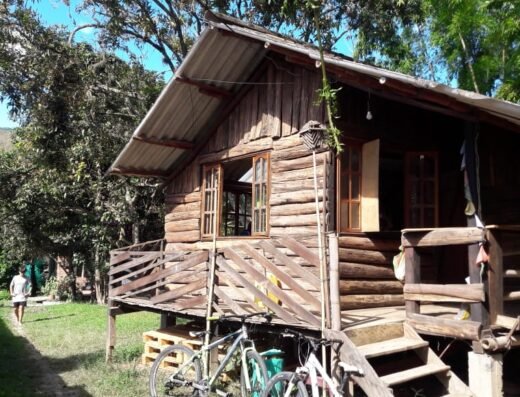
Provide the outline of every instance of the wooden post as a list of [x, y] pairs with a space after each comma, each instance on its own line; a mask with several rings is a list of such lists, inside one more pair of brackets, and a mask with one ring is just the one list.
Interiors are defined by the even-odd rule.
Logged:
[[503, 359], [503, 354], [497, 354], [492, 355], [484, 354], [478, 354], [474, 352], [468, 352], [468, 368], [469, 386], [472, 392], [475, 393], [476, 397], [502, 397], [503, 381], [502, 377]]
[[108, 317], [107, 330], [106, 353], [106, 361], [107, 363], [112, 361], [113, 351], [115, 347], [116, 339], [116, 313], [117, 309], [113, 307], [113, 303], [110, 299], [108, 302], [108, 307], [107, 311]]
[[[421, 263], [420, 256], [416, 248], [412, 247], [406, 247], [405, 250], [405, 284], [419, 284], [421, 281]], [[406, 301], [405, 304], [407, 317], [411, 314], [420, 314], [420, 306], [419, 302], [415, 301]]]
[[[341, 331], [341, 310], [339, 284], [339, 254], [338, 237], [334, 234], [329, 234], [329, 250], [330, 294], [331, 329], [337, 331]], [[341, 379], [339, 368], [339, 356], [333, 347], [331, 350], [331, 372], [333, 379], [339, 383]]]
[[176, 325], [176, 317], [172, 314], [174, 313], [165, 312], [161, 312], [160, 325], [161, 329], [170, 327]]
[[[488, 283], [486, 278], [481, 280], [481, 268], [480, 264], [476, 264], [476, 260], [480, 249], [479, 244], [468, 245], [468, 271], [470, 279], [470, 283], [473, 284], [483, 283], [484, 285], [485, 291], [488, 291]], [[485, 329], [489, 326], [489, 315], [487, 305], [489, 301], [488, 296], [486, 296], [486, 302], [480, 303], [474, 303], [470, 305], [471, 309], [471, 320], [480, 322]], [[472, 227], [476, 226], [476, 221], [474, 217], [468, 218], [468, 226]]]
[[504, 283], [503, 264], [503, 253], [499, 242], [500, 234], [499, 230], [487, 230], [487, 239], [489, 243], [488, 281], [489, 290], [489, 320], [490, 324], [496, 324], [498, 315], [504, 314], [504, 291], [503, 287]]

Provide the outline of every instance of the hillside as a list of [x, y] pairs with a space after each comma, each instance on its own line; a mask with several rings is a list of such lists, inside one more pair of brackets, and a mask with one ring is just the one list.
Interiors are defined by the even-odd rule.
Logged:
[[11, 136], [12, 129], [9, 129], [0, 127], [0, 149], [4, 150], [8, 150], [12, 147]]

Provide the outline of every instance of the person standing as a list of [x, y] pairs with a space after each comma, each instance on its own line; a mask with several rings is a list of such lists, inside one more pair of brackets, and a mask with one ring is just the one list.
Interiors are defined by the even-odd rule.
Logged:
[[10, 293], [12, 298], [14, 311], [16, 319], [18, 324], [22, 324], [24, 314], [24, 310], [27, 304], [27, 297], [29, 296], [30, 286], [30, 282], [24, 275], [26, 269], [24, 264], [19, 269], [19, 275], [14, 276], [10, 284]]

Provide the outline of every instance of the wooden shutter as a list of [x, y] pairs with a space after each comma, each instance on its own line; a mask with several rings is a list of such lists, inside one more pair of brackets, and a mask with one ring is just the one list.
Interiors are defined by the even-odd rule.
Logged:
[[265, 153], [253, 157], [253, 171], [252, 188], [253, 192], [252, 197], [252, 235], [267, 235], [269, 227], [269, 207], [270, 185], [270, 170], [269, 153]]
[[201, 233], [202, 237], [212, 237], [214, 229], [213, 230], [214, 221], [216, 221], [217, 232], [219, 230], [221, 193], [222, 182], [222, 168], [220, 164], [204, 165], [203, 168], [203, 178], [201, 222]]
[[366, 232], [375, 232], [380, 230], [379, 217], [379, 165], [380, 139], [363, 144], [362, 149], [362, 166], [361, 211], [361, 231]]

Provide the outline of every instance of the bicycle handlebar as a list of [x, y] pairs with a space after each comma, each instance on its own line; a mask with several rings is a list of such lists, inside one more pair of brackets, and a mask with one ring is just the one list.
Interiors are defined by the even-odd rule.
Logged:
[[333, 344], [338, 344], [342, 345], [343, 341], [335, 339], [331, 339], [317, 338], [306, 335], [297, 331], [291, 330], [289, 329], [285, 329], [280, 336], [285, 337], [297, 338], [299, 340], [303, 340], [309, 343], [315, 352], [320, 346], [329, 346]]

